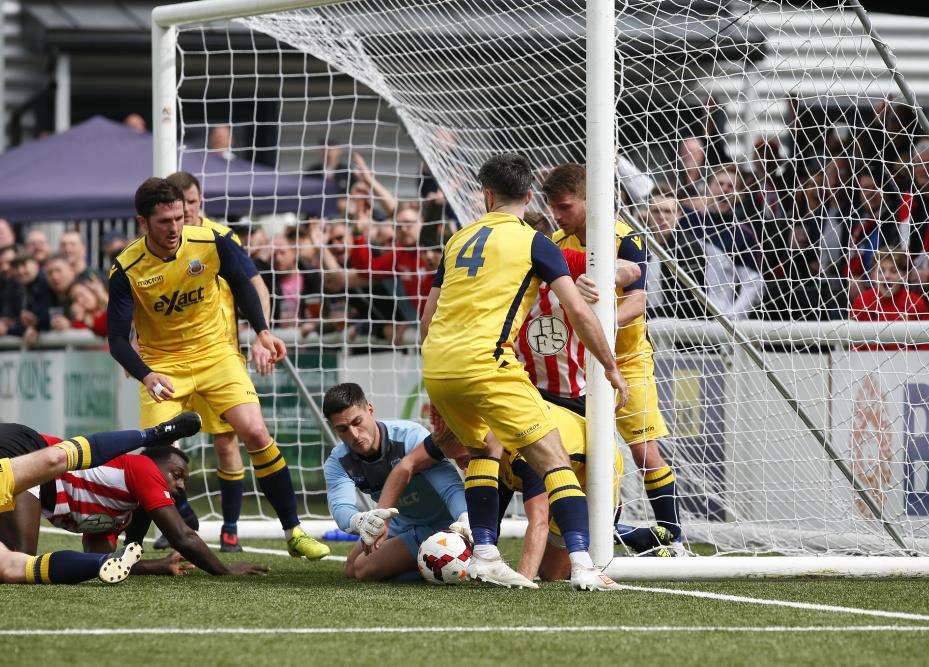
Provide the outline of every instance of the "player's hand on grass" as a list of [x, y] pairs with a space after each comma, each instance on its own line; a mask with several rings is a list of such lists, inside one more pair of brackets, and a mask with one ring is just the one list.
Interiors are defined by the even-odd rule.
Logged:
[[173, 398], [174, 394], [174, 389], [173, 384], [168, 377], [160, 373], [152, 372], [144, 377], [142, 381], [151, 396], [156, 403]]
[[158, 564], [159, 569], [161, 574], [172, 576], [181, 576], [185, 575], [190, 571], [196, 569], [194, 565], [185, 560], [177, 551], [173, 551], [168, 556], [155, 560]]
[[248, 563], [236, 563], [228, 565], [229, 574], [233, 576], [246, 576], [257, 575], [262, 576], [267, 575], [270, 571], [268, 567], [260, 565]]
[[628, 385], [624, 377], [615, 366], [611, 369], [607, 369], [605, 373], [607, 378], [617, 393], [616, 400], [616, 409], [622, 408], [627, 403], [629, 390]]
[[377, 508], [366, 512], [360, 512], [354, 515], [351, 519], [351, 526], [361, 538], [364, 544], [369, 548], [376, 543], [382, 531], [389, 522], [390, 519], [399, 515], [399, 511], [395, 508]]
[[468, 512], [463, 512], [454, 523], [449, 526], [449, 531], [457, 533], [466, 540], [469, 544], [473, 544], [473, 535], [469, 523]]
[[580, 294], [588, 304], [595, 304], [599, 299], [599, 292], [595, 282], [585, 274], [581, 274], [578, 278], [575, 284]]

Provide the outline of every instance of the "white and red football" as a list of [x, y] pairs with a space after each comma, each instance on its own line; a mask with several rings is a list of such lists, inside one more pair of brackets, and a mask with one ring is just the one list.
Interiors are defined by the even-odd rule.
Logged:
[[468, 581], [467, 569], [472, 552], [471, 545], [458, 533], [442, 531], [429, 536], [421, 545], [418, 554], [417, 563], [420, 574], [428, 582], [434, 584], [458, 584]]

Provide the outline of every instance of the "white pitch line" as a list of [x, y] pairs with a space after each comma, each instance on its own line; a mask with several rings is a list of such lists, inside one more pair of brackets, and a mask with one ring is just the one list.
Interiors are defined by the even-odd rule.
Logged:
[[[625, 590], [673, 595], [738, 603], [789, 608], [804, 610], [857, 615], [870, 617], [929, 622], [929, 615], [870, 609], [794, 601], [762, 598], [716, 593], [707, 591], [620, 584], [621, 588]], [[244, 551], [270, 555], [290, 556], [285, 550], [269, 549], [253, 547], [244, 547]], [[60, 529], [41, 527], [45, 531], [63, 534], [72, 534]], [[322, 560], [345, 561], [345, 556], [327, 556]], [[219, 545], [211, 545], [213, 549]], [[152, 541], [148, 537], [145, 541]]]
[[814, 611], [819, 611], [915, 621], [929, 621], [929, 615], [849, 607], [775, 599], [757, 598], [695, 590], [690, 590], [620, 584], [622, 589], [632, 591], [640, 591], [740, 603], [782, 607]]
[[859, 625], [855, 626], [609, 626], [551, 626], [403, 627], [342, 627], [249, 628], [84, 628], [0, 630], [0, 636], [30, 637], [107, 635], [285, 635], [289, 634], [310, 635], [325, 635], [387, 633], [391, 634], [486, 633], [518, 634], [533, 633], [573, 633], [584, 632], [607, 633], [689, 634], [706, 633], [894, 633], [929, 633], [929, 626]]

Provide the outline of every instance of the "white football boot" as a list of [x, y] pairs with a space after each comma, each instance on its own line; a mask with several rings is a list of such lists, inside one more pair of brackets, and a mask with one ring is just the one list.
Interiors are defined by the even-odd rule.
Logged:
[[501, 557], [493, 559], [483, 559], [472, 553], [467, 571], [470, 579], [482, 581], [497, 586], [508, 588], [520, 588], [537, 589], [539, 586], [509, 567]]
[[573, 567], [570, 580], [572, 587], [578, 590], [583, 590], [592, 591], [596, 590], [611, 591], [622, 590], [619, 584], [615, 582], [596, 568], [580, 567]]
[[99, 569], [98, 574], [99, 579], [105, 583], [110, 584], [118, 583], [126, 579], [129, 575], [133, 566], [141, 559], [143, 551], [142, 547], [137, 543], [133, 542], [118, 550], [110, 554], [108, 558], [103, 562]]

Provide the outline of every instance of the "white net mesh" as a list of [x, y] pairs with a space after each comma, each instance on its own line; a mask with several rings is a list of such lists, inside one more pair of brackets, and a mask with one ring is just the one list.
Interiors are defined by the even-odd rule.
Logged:
[[[927, 312], [929, 179], [914, 109], [900, 101], [893, 79], [854, 14], [835, 3], [640, 0], [621, 4], [617, 25], [617, 171], [621, 211], [698, 284], [710, 307], [653, 251], [647, 269], [647, 299], [661, 407], [672, 434], [661, 445], [677, 471], [685, 536], [722, 552], [895, 552], [896, 546], [776, 387], [782, 384], [912, 547], [926, 533], [929, 388], [920, 383], [929, 359], [922, 325], [887, 321], [923, 319]], [[417, 314], [446, 233], [484, 213], [475, 178], [480, 163], [493, 153], [512, 149], [529, 155], [542, 177], [555, 164], [584, 160], [585, 4], [574, 0], [513, 3], [399, 1], [357, 1], [251, 17], [231, 24], [181, 27], [178, 46], [182, 165], [205, 179], [207, 210], [228, 221], [247, 215], [240, 228], [265, 268], [275, 303], [275, 326], [289, 332], [294, 361], [315, 398], [337, 379], [360, 381], [383, 416], [423, 418], [426, 403], [418, 374]], [[291, 379], [281, 373], [261, 385], [266, 417], [300, 479], [307, 515], [325, 513], [320, 466], [326, 451], [313, 414], [302, 404]], [[624, 517], [647, 520], [651, 513], [631, 459], [623, 482]], [[707, 318], [716, 309], [736, 323], [773, 372], [774, 382], [723, 327]], [[203, 448], [205, 497], [218, 504], [210, 452]], [[207, 160], [226, 151], [224, 164]]]

